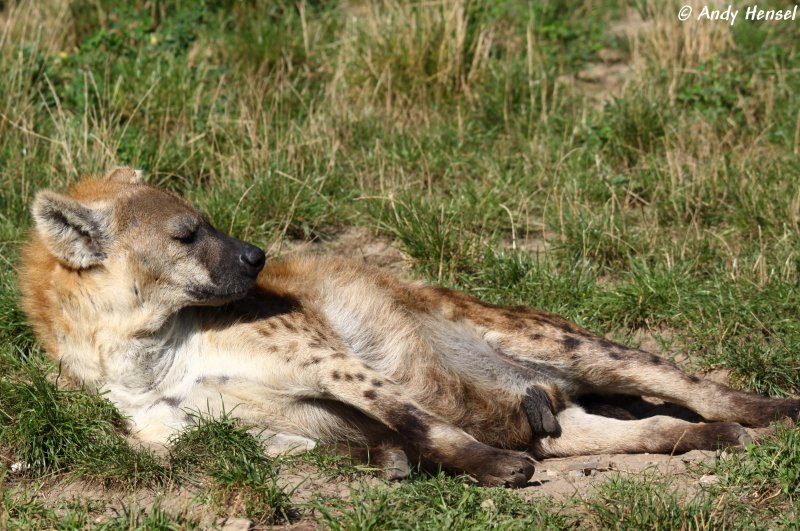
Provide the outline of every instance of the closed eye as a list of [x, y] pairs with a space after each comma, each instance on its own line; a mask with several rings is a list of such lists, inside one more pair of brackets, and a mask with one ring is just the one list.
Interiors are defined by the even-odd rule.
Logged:
[[173, 234], [172, 238], [177, 241], [183, 244], [190, 244], [194, 243], [197, 238], [200, 226], [199, 224], [193, 224], [189, 225], [184, 226]]
[[173, 236], [173, 239], [183, 244], [192, 244], [196, 240], [198, 232], [196, 228], [190, 231], [179, 235]]

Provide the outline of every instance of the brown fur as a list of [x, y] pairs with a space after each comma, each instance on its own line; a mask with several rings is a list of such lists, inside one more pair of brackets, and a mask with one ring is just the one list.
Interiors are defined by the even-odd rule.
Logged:
[[[198, 410], [229, 411], [269, 433], [268, 451], [311, 447], [316, 442], [368, 446], [394, 470], [406, 470], [397, 459], [403, 454], [472, 474], [483, 484], [523, 485], [534, 471], [530, 458], [600, 452], [672, 452], [748, 441], [741, 425], [762, 426], [779, 417], [797, 418], [800, 402], [743, 393], [687, 375], [668, 362], [650, 354], [614, 344], [558, 316], [528, 308], [494, 306], [464, 294], [409, 281], [349, 261], [308, 257], [263, 264], [263, 254], [252, 246], [218, 233], [188, 202], [175, 195], [141, 183], [133, 170], [122, 168], [103, 178], [82, 181], [64, 196], [42, 191], [34, 205], [36, 227], [23, 253], [20, 281], [23, 307], [41, 343], [76, 381], [105, 392], [132, 421], [132, 430], [144, 441], [162, 443], [192, 420], [186, 413]], [[587, 413], [577, 401], [585, 395], [654, 395], [692, 410], [711, 423], [699, 423], [658, 415], [636, 420], [611, 419]]]

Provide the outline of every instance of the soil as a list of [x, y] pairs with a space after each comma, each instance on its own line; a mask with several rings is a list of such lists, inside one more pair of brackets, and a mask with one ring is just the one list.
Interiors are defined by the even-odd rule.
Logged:
[[[605, 48], [598, 51], [593, 60], [584, 65], [582, 69], [572, 76], [560, 76], [559, 81], [571, 87], [599, 107], [612, 100], [621, 93], [626, 83], [632, 76], [636, 68], [627, 53], [611, 48]], [[628, 9], [624, 16], [610, 24], [610, 34], [619, 38], [632, 42], [648, 23], [642, 19], [636, 10]]]

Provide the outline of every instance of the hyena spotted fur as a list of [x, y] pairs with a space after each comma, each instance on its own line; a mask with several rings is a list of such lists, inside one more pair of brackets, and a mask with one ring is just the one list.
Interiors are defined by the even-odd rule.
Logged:
[[[268, 263], [261, 249], [218, 232], [201, 213], [180, 196], [143, 183], [138, 172], [120, 167], [102, 178], [83, 180], [65, 194], [42, 190], [33, 203], [34, 230], [22, 256], [20, 280], [22, 305], [43, 346], [74, 382], [105, 393], [130, 420], [132, 433], [143, 442], [161, 444], [192, 423], [196, 413], [227, 411], [262, 431], [268, 452], [304, 450], [321, 443], [360, 445], [404, 474], [408, 470], [407, 457], [473, 475], [481, 484], [523, 486], [534, 472], [533, 458], [597, 453], [680, 452], [749, 442], [744, 426], [765, 426], [775, 419], [799, 416], [800, 400], [770, 398], [741, 392], [685, 373], [662, 358], [608, 341], [556, 315], [527, 308], [495, 306], [458, 292], [408, 281], [348, 260], [309, 257]], [[689, 409], [703, 417], [699, 423], [658, 415], [635, 420], [596, 415], [579, 406], [586, 395], [653, 396]]]

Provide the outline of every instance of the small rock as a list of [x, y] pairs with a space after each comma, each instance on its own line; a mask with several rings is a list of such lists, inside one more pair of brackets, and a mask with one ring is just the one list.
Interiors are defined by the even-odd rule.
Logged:
[[250, 530], [254, 526], [253, 522], [245, 518], [241, 518], [230, 517], [221, 519], [218, 523], [223, 531], [246, 531]]
[[495, 502], [491, 499], [487, 499], [480, 503], [480, 508], [486, 511], [496, 511], [497, 508]]
[[718, 476], [711, 474], [705, 474], [699, 478], [699, 483], [705, 485], [710, 485], [715, 484], [719, 482], [719, 480]]
[[10, 468], [11, 473], [20, 473], [30, 469], [30, 465], [27, 463], [20, 461], [13, 463]]
[[545, 472], [547, 477], [556, 477], [559, 475], [558, 471], [551, 469], [547, 469]]
[[599, 463], [595, 462], [591, 462], [587, 463], [579, 463], [568, 466], [569, 471], [571, 476], [592, 476], [596, 475], [600, 467]]

